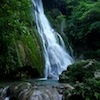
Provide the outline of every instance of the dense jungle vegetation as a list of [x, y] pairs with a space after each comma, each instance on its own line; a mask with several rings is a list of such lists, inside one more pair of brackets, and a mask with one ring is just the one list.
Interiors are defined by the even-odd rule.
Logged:
[[[66, 47], [70, 54], [77, 60], [84, 59], [85, 61], [80, 62], [73, 64], [71, 68], [69, 68], [68, 72], [63, 72], [61, 78], [61, 82], [68, 82], [72, 84], [76, 84], [75, 91], [71, 91], [74, 97], [76, 95], [83, 97], [79, 100], [99, 100], [100, 96], [100, 76], [94, 77], [93, 71], [97, 71], [100, 74], [100, 0], [43, 0], [44, 10], [45, 8], [45, 13], [50, 21], [51, 25], [56, 31], [60, 33], [64, 40], [66, 45]], [[42, 47], [41, 40], [37, 34], [36, 25], [34, 21], [33, 13], [32, 13], [34, 8], [30, 0], [1, 0], [0, 3], [0, 82], [1, 80], [5, 80], [12, 79], [10, 80], [34, 78], [43, 76], [44, 66], [43, 48]], [[87, 69], [84, 69], [84, 67], [82, 67], [86, 65], [89, 66]], [[67, 95], [69, 91], [65, 91], [65, 96]], [[62, 76], [68, 76], [67, 79]], [[77, 76], [81, 76], [82, 74], [82, 79]], [[93, 61], [89, 60], [85, 59], [93, 59]], [[77, 67], [79, 71], [77, 73]], [[71, 79], [70, 81], [69, 79], [69, 75]], [[89, 76], [90, 74], [90, 77], [86, 77]], [[72, 100], [74, 99], [69, 99]]]
[[[7, 79], [5, 78], [11, 77], [15, 78], [28, 77], [26, 78], [33, 77], [38, 77], [42, 76], [44, 68], [44, 62], [43, 57], [41, 40], [40, 39], [37, 35], [36, 26], [34, 20], [32, 10], [33, 12], [33, 6], [30, 0], [16, 0], [1, 0], [0, 7], [0, 78]], [[43, 0], [44, 8], [45, 8], [45, 12], [52, 25], [53, 28], [62, 35], [66, 44], [66, 48], [70, 51], [70, 54], [74, 56], [77, 59], [88, 59], [86, 58], [100, 60], [100, 9], [100, 1], [98, 0], [53, 0], [49, 1], [47, 0]], [[33, 69], [33, 75], [31, 72]]]
[[[39, 38], [36, 34], [36, 32], [33, 20], [32, 13], [32, 5], [30, 0], [1, 0], [0, 3], [0, 80], [3, 79], [7, 79], [12, 78], [10, 79], [17, 78], [26, 77], [28, 78], [32, 76], [33, 77], [37, 77], [42, 75], [44, 69], [43, 65], [44, 65], [42, 49], [41, 43]], [[37, 73], [32, 73], [35, 72]]]

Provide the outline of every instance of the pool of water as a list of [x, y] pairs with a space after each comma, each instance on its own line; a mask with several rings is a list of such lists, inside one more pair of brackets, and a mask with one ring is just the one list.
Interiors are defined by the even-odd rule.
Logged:
[[55, 83], [55, 85], [59, 84], [59, 81], [58, 80], [54, 80], [48, 79], [48, 80], [44, 78], [41, 78], [37, 79], [32, 79], [25, 81], [31, 83], [31, 84], [42, 85], [54, 85]]
[[32, 84], [33, 85], [58, 85], [62, 83], [58, 83], [60, 82], [58, 80], [54, 80], [42, 78], [37, 78], [39, 79], [31, 79], [20, 81], [4, 81], [0, 82], [0, 87], [4, 87], [14, 84], [19, 83], [28, 82]]

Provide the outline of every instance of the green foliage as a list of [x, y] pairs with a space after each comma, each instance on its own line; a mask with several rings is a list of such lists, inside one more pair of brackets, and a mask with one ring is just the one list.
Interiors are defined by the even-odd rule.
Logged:
[[[90, 50], [91, 51], [96, 50], [100, 48], [100, 33], [99, 35], [100, 31], [100, 27], [99, 29], [100, 23], [100, 2], [87, 2], [89, 1], [85, 2], [81, 1], [80, 3], [79, 1], [79, 5], [73, 8], [72, 15], [68, 17], [67, 26], [68, 26], [66, 30], [69, 34], [68, 35], [69, 39], [73, 46], [74, 49], [75, 47], [75, 51], [79, 54], [77, 55], [83, 54], [86, 50]], [[95, 56], [94, 56], [93, 58], [99, 58]], [[88, 56], [87, 58], [89, 58]]]
[[74, 90], [66, 91], [65, 90], [64, 96], [66, 97], [65, 100], [66, 100], [68, 93], [72, 94], [71, 95], [68, 100], [71, 100], [69, 99], [74, 100], [76, 96], [76, 99], [85, 100], [99, 100], [100, 98], [100, 90], [99, 92], [100, 88], [100, 80], [95, 78], [92, 79], [86, 79], [88, 80], [84, 83], [77, 83], [74, 87], [76, 88]]
[[[0, 3], [0, 79], [2, 78], [4, 79], [9, 77], [13, 77], [15, 75], [9, 75], [12, 73], [17, 71], [18, 73], [18, 69], [25, 66], [32, 66], [33, 68], [37, 68], [39, 71], [39, 66], [41, 70], [39, 72], [41, 71], [41, 75], [43, 73], [42, 69], [43, 65], [43, 57], [41, 44], [38, 37], [36, 35], [34, 30], [35, 30], [33, 26], [33, 20], [31, 12], [32, 7], [31, 2], [30, 0], [10, 0], [1, 0]], [[15, 76], [18, 74], [17, 72]]]

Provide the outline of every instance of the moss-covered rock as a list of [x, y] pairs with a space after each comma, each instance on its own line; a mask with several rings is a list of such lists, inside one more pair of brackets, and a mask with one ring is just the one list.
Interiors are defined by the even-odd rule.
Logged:
[[99, 62], [95, 60], [80, 60], [82, 61], [77, 61], [72, 65], [70, 65], [66, 71], [62, 72], [62, 73], [59, 78], [59, 81], [62, 82], [69, 82], [76, 83], [78, 80], [78, 82], [82, 82], [88, 79], [88, 78], [92, 78], [96, 76], [95, 74], [98, 73], [100, 73], [100, 62]]
[[[77, 61], [72, 65], [70, 65], [66, 71], [62, 72], [62, 73], [59, 78], [59, 81], [62, 82], [68, 83], [72, 85], [74, 88], [73, 90], [69, 91], [68, 90], [64, 91], [64, 94], [65, 100], [67, 99], [68, 100], [74, 100], [76, 98], [78, 100], [99, 100], [100, 96], [100, 90], [99, 92], [100, 88], [100, 62], [97, 61], [93, 59], [94, 60], [85, 60]], [[69, 93], [70, 95], [70, 96], [68, 95]]]

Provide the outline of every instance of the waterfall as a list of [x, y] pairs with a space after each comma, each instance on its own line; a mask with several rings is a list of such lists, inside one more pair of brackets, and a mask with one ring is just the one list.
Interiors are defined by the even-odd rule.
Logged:
[[32, 0], [32, 2], [34, 6], [35, 19], [38, 31], [38, 33], [41, 38], [43, 45], [44, 52], [45, 64], [45, 78], [47, 78], [58, 79], [58, 78], [62, 71], [66, 70], [68, 66], [68, 65], [72, 64], [73, 60], [71, 56], [69, 55], [65, 49], [65, 45], [63, 40], [61, 36], [51, 27], [49, 22], [47, 18], [44, 13], [43, 5], [41, 0]]

